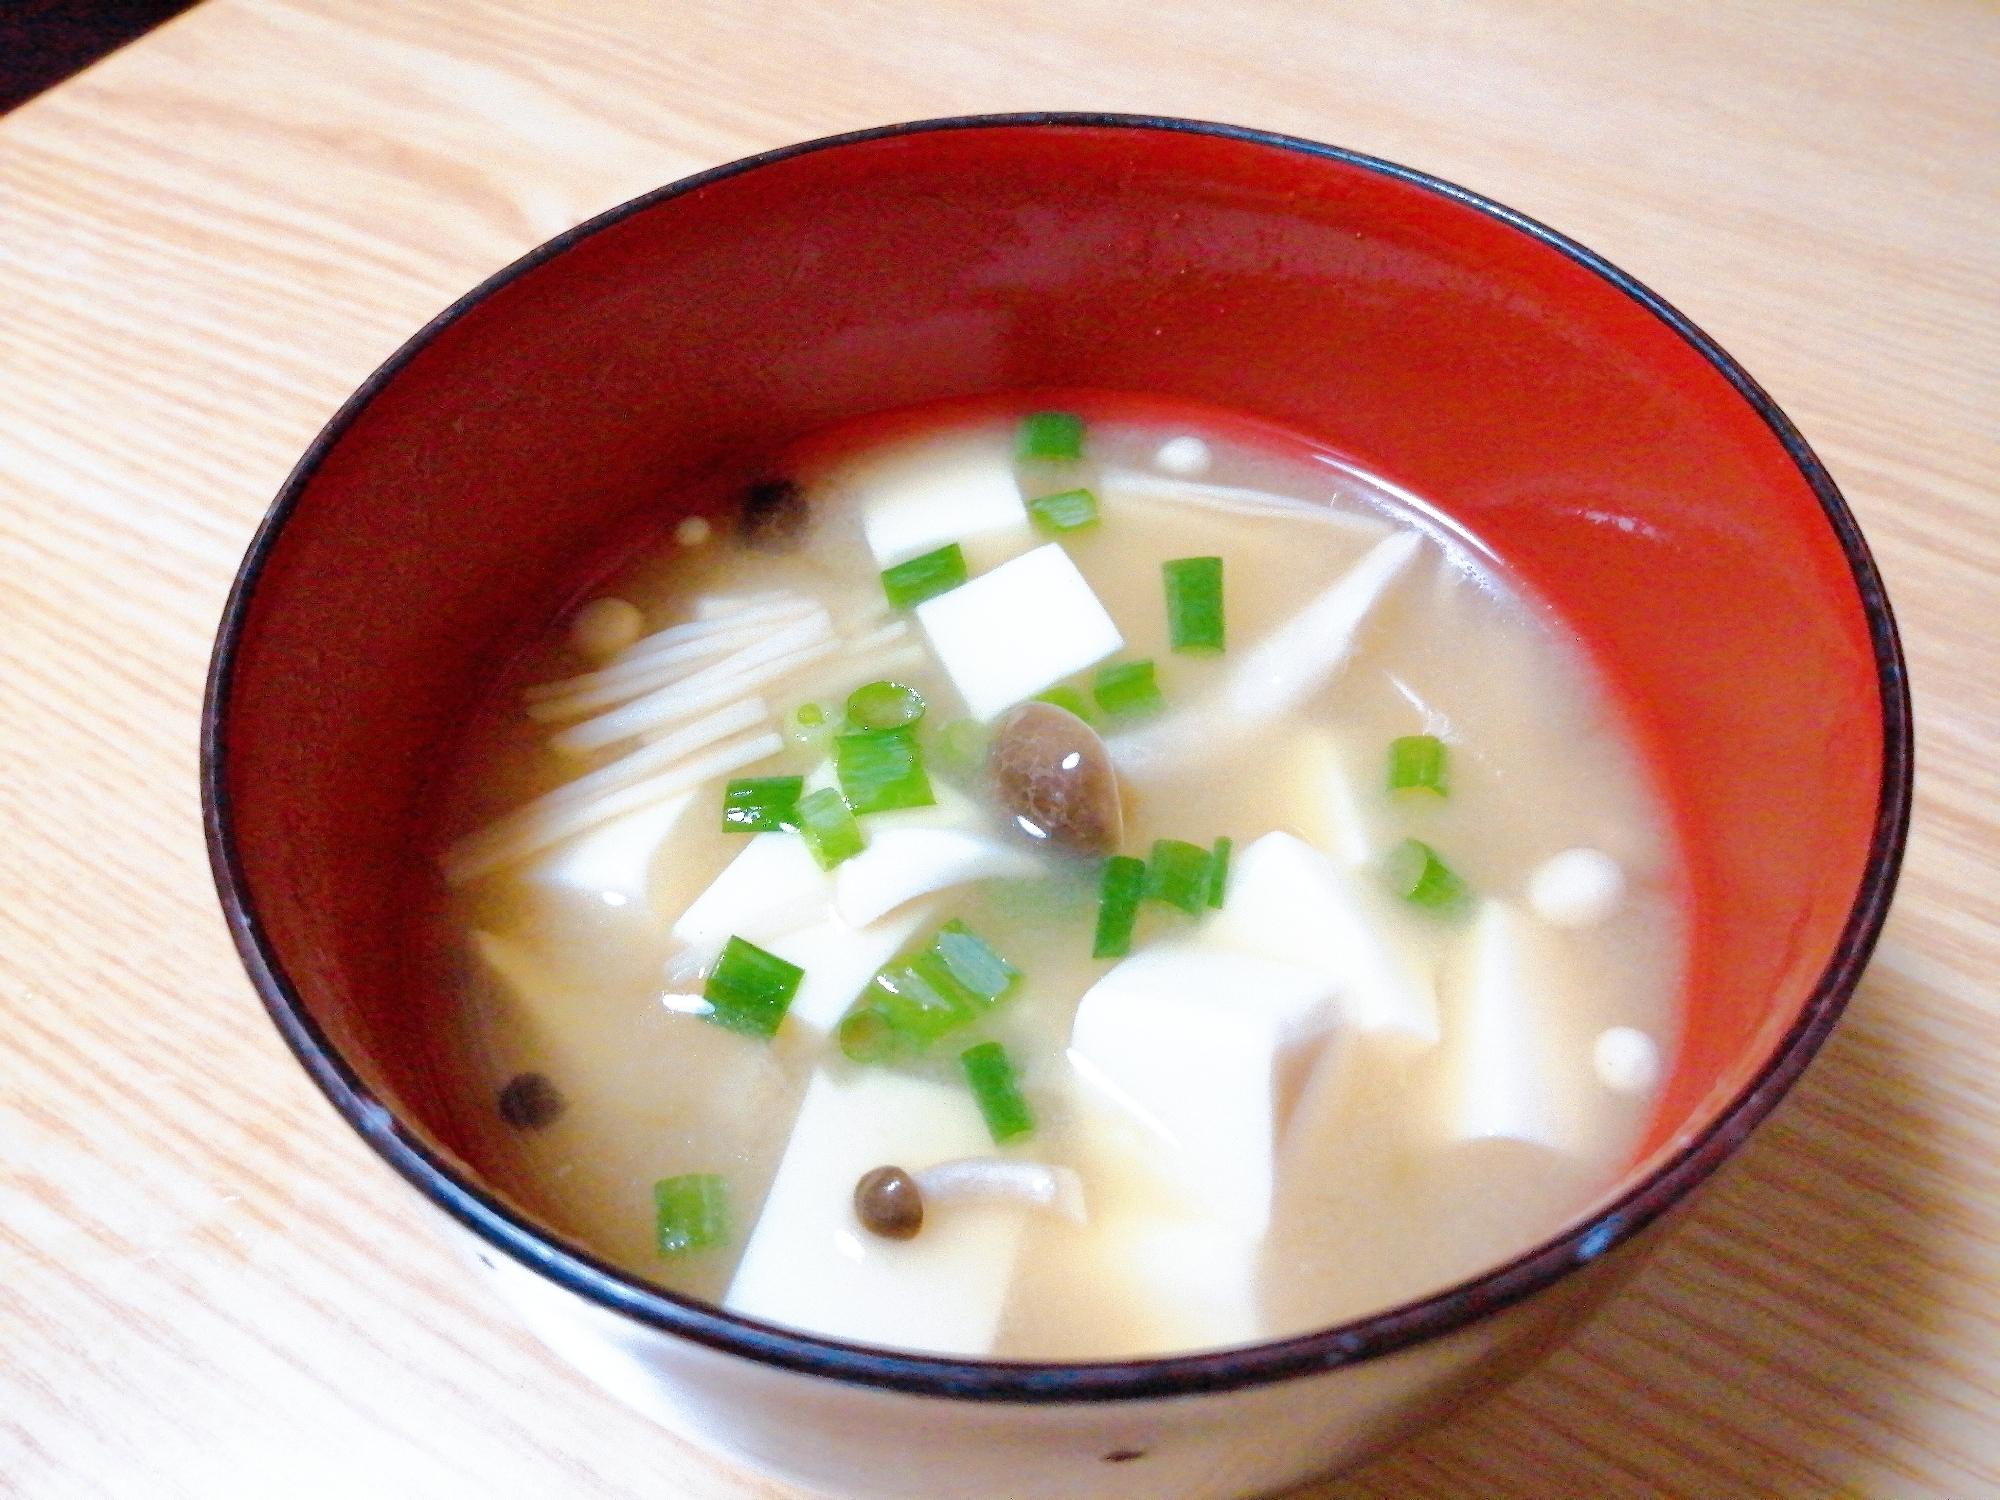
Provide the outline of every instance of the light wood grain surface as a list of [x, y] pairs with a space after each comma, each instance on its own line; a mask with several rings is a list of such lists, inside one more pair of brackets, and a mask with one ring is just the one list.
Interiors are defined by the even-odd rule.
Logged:
[[659, 183], [773, 145], [902, 118], [1033, 108], [1114, 109], [1223, 119], [1349, 145], [1460, 181], [1568, 231], [1663, 292], [1736, 353], [1796, 419], [1848, 493], [1891, 585], [1914, 670], [1922, 767], [1903, 890], [1876, 963], [1822, 1061], [1633, 1289], [1570, 1348], [1506, 1394], [1314, 1500], [2000, 1496], [2000, 806], [1992, 760], [2000, 725], [2000, 10], [1989, 3], [1247, 0], [1225, 7], [1110, 0], [714, 0], [208, 0], [180, 20], [0, 122], [0, 1491], [32, 1497], [783, 1497], [787, 1492], [696, 1453], [596, 1394], [483, 1301], [428, 1232], [414, 1197], [345, 1132], [268, 1027], [227, 943], [204, 864], [195, 781], [197, 714], [210, 635], [239, 553], [291, 462], [349, 389], [444, 303], [552, 233]]

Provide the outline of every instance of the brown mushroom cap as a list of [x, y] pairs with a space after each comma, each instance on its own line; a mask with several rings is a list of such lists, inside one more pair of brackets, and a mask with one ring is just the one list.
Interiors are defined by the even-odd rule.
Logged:
[[1096, 731], [1070, 711], [1046, 702], [1032, 701], [1010, 710], [995, 726], [988, 763], [995, 798], [1008, 820], [1039, 846], [1082, 857], [1099, 857], [1116, 851], [1123, 833], [1120, 791], [1107, 747]]

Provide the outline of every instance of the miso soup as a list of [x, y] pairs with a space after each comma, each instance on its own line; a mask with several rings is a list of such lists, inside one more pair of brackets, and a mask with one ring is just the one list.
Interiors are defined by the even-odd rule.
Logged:
[[1323, 445], [1227, 414], [1113, 395], [1033, 394], [880, 416], [813, 436], [624, 559], [490, 686], [448, 788], [439, 856], [438, 970], [453, 982], [462, 1135], [478, 1167], [531, 1214], [635, 1274], [761, 1320], [861, 1343], [994, 1359], [1118, 1359], [1281, 1338], [1419, 1298], [1519, 1254], [1589, 1209], [1632, 1161], [1673, 1045], [1684, 936], [1675, 853], [1645, 767], [1579, 643], [1474, 537]]

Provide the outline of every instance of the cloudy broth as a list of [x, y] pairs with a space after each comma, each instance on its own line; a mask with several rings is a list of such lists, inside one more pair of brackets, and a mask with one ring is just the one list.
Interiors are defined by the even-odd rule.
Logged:
[[[768, 468], [742, 501], [679, 524], [593, 587], [570, 613], [491, 684], [446, 789], [436, 952], [459, 997], [452, 1024], [461, 1136], [477, 1167], [538, 1218], [635, 1274], [763, 1319], [853, 1340], [1003, 1359], [1111, 1359], [1283, 1337], [1415, 1299], [1523, 1252], [1590, 1207], [1632, 1160], [1673, 1047], [1684, 935], [1674, 850], [1644, 765], [1577, 642], [1472, 539], [1330, 450], [1258, 424], [1173, 404], [1066, 392], [895, 413], [817, 435]], [[1078, 709], [1115, 777], [1118, 828], [1075, 851], [1022, 826], [994, 767], [1023, 740], [1021, 699], [1064, 735]], [[836, 820], [867, 795], [830, 738], [843, 732], [914, 745], [928, 789], [813, 834], [725, 830], [725, 788], [790, 776]], [[872, 978], [948, 949], [961, 926], [978, 946], [949, 950], [998, 978], [938, 1034], [910, 1032]], [[922, 1188], [923, 1227], [906, 1240], [870, 1228], [854, 1204], [860, 1174], [894, 1165]], [[804, 977], [732, 1018], [716, 982], [735, 939]], [[985, 1114], [965, 1055], [997, 1042], [1030, 1130]], [[1058, 421], [1024, 454], [1023, 418], [1052, 410], [1082, 417], [1079, 458]], [[1118, 948], [1114, 863], [1140, 885], [1126, 952]], [[922, 718], [883, 727], [913, 701], [849, 699], [877, 681], [914, 689]], [[956, 544], [965, 576], [929, 577], [927, 559]], [[1220, 616], [1209, 573], [1166, 565], [1221, 558]], [[806, 817], [767, 785], [764, 817]]]

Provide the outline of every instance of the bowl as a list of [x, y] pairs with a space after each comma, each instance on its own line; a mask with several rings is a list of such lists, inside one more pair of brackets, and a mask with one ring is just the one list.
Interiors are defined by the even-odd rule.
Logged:
[[[538, 1334], [587, 1373], [692, 1439], [813, 1491], [865, 1497], [1205, 1500], [1269, 1492], [1364, 1458], [1525, 1365], [1637, 1265], [1657, 1224], [1721, 1164], [1801, 1074], [1858, 978], [1890, 902], [1910, 810], [1910, 709], [1892, 615], [1855, 519], [1799, 434], [1741, 367], [1663, 300], [1574, 242], [1491, 201], [1423, 174], [1328, 146], [1215, 124], [1099, 115], [1020, 115], [908, 124], [796, 146], [704, 173], [605, 213], [505, 269], [426, 326], [347, 402], [297, 465], [248, 552], [220, 628], [204, 725], [204, 795], [213, 868], [241, 957], [280, 1031], [343, 1118], [414, 1188]], [[1270, 1344], [1117, 1363], [1040, 1365], [897, 1354], [759, 1324], [636, 1280], [526, 1216], [468, 1166], [454, 1138], [429, 1037], [438, 1003], [405, 962], [435, 778], [484, 678], [574, 595], [577, 571], [625, 530], [672, 513], [677, 484], [832, 422], [872, 411], [1009, 389], [1081, 384], [1231, 408], [1333, 442], [1481, 538], [1574, 626], [1628, 714], [1663, 791], [1686, 861], [1690, 939], [1683, 1040], [1637, 1158], [1596, 1210], [1528, 1253], [1407, 1306]]]

